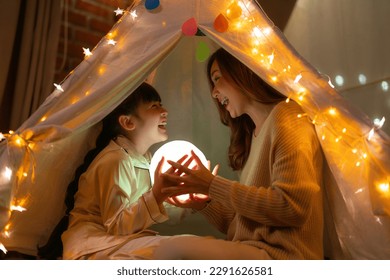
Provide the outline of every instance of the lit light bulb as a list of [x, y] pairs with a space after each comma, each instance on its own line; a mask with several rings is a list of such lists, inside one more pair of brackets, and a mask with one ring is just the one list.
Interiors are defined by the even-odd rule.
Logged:
[[8, 167], [5, 167], [5, 170], [3, 172], [3, 177], [8, 181], [12, 180], [11, 179], [12, 174], [12, 170]]
[[298, 74], [294, 80], [294, 82], [295, 84], [299, 82], [302, 77], [302, 74]]
[[377, 189], [380, 193], [389, 195], [390, 193], [390, 184], [387, 182], [382, 182], [378, 184], [377, 185]]
[[382, 90], [385, 92], [387, 92], [389, 89], [389, 83], [386, 81], [382, 81], [381, 86]]

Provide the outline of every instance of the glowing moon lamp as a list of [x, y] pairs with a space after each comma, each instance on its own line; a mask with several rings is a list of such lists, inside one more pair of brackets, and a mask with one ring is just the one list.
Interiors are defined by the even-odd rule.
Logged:
[[[165, 159], [164, 165], [162, 167], [162, 172], [166, 172], [171, 166], [166, 160], [178, 161], [182, 156], [186, 155], [191, 156], [191, 150], [195, 152], [195, 153], [200, 159], [203, 165], [207, 166], [207, 160], [205, 156], [202, 151], [198, 149], [195, 145], [187, 141], [181, 140], [174, 140], [163, 145], [155, 152], [152, 158], [150, 166], [150, 174], [152, 185], [154, 181], [154, 174], [159, 161], [160, 161], [163, 155]], [[181, 195], [177, 197], [180, 200], [186, 200], [190, 195]], [[197, 164], [193, 161], [188, 168], [192, 168]], [[203, 197], [205, 196], [197, 195]]]

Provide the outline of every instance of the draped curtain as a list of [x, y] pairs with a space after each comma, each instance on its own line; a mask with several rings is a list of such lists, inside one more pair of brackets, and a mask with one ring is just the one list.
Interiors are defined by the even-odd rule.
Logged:
[[0, 0], [0, 25], [1, 33], [4, 38], [0, 47], [0, 109], [0, 130], [5, 131], [18, 128], [43, 102], [53, 89], [53, 81], [61, 17], [61, 1], [23, 0], [8, 1], [6, 0]]
[[390, 79], [390, 39], [388, 29], [390, 22], [390, 0], [329, 0], [325, 1], [297, 0], [294, 9], [284, 30], [284, 34], [290, 42], [298, 51], [306, 59], [321, 72], [327, 74], [340, 94], [362, 110], [369, 116], [371, 120], [386, 118], [383, 130], [390, 134], [390, 91], [389, 87]]

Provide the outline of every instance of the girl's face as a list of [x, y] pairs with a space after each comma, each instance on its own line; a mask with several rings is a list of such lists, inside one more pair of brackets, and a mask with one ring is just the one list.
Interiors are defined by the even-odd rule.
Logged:
[[213, 83], [214, 87], [212, 93], [212, 97], [218, 100], [218, 101], [229, 113], [232, 118], [235, 118], [240, 116], [246, 112], [246, 108], [249, 101], [249, 98], [241, 92], [239, 88], [232, 83], [223, 76], [218, 64], [216, 60], [212, 64], [210, 72], [211, 79]]
[[162, 105], [159, 101], [154, 101], [152, 102], [142, 103], [138, 106], [137, 113], [137, 117], [133, 118], [136, 126], [136, 132], [139, 138], [143, 138], [146, 144], [152, 145], [156, 143], [164, 141], [168, 139], [167, 128], [166, 130], [168, 112]]

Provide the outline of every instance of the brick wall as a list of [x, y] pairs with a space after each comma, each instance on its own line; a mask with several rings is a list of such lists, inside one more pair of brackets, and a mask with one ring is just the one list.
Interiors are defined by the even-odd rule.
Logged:
[[92, 50], [102, 37], [106, 35], [113, 25], [120, 17], [115, 15], [114, 11], [118, 8], [126, 9], [134, 0], [62, 0], [63, 2], [61, 31], [57, 56], [55, 82], [60, 83], [84, 58], [83, 47]]

